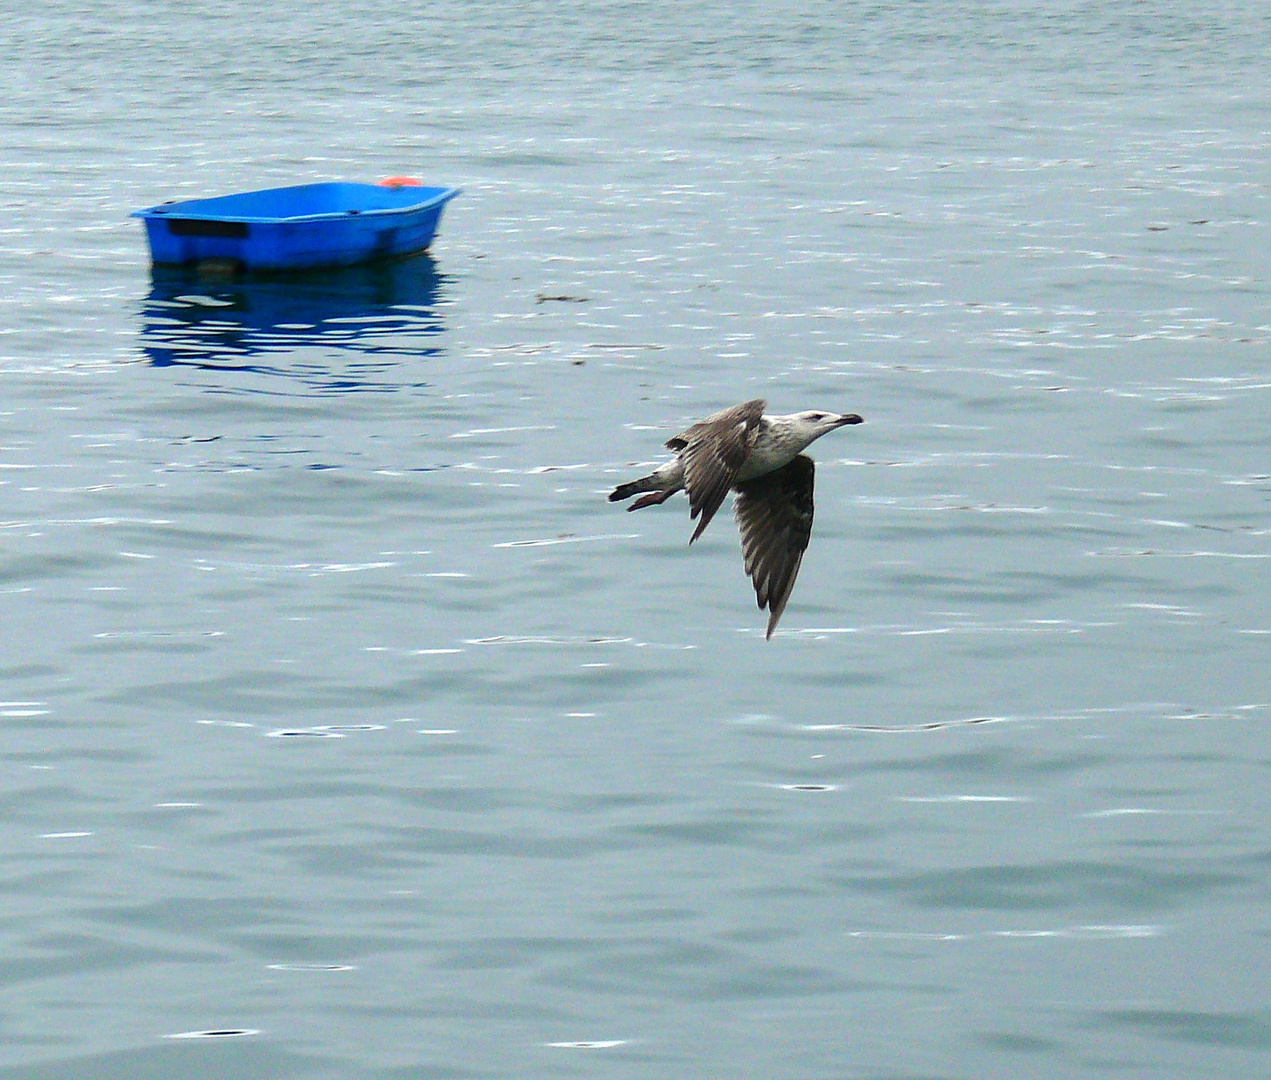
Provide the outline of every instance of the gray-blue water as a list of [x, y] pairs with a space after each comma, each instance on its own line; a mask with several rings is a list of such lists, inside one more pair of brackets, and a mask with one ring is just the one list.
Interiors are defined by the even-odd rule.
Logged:
[[[795, 3], [160, 3], [8, 4], [0, 69], [0, 1078], [776, 1078], [780, 1080], [1263, 1077], [1271, 1073], [1271, 435], [1271, 62], [1269, 9], [1254, 1]], [[153, 277], [135, 209], [168, 199], [323, 179], [369, 180], [400, 173], [461, 187], [429, 258], [287, 284]], [[766, 641], [727, 510], [692, 549], [684, 500], [630, 516], [604, 498], [693, 418], [759, 395], [775, 410], [858, 410], [868, 421], [817, 443], [817, 528], [779, 633]]]

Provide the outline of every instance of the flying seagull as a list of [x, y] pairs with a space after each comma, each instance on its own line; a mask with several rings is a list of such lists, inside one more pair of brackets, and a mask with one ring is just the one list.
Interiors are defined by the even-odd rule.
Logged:
[[700, 519], [688, 543], [696, 541], [721, 506], [729, 489], [736, 491], [734, 513], [740, 531], [745, 570], [753, 581], [759, 608], [770, 610], [766, 638], [770, 638], [785, 608], [809, 542], [813, 518], [814, 462], [801, 452], [819, 437], [836, 428], [863, 423], [859, 415], [808, 411], [786, 415], [765, 415], [766, 401], [755, 399], [716, 413], [696, 423], [664, 444], [677, 455], [647, 476], [618, 486], [608, 497], [611, 502], [642, 494], [627, 510], [632, 511], [664, 502], [682, 488], [688, 491], [692, 519]]

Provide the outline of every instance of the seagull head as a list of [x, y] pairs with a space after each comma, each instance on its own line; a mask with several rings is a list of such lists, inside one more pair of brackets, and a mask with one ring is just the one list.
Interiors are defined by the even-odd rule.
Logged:
[[838, 414], [813, 410], [794, 414], [791, 418], [796, 428], [803, 434], [809, 437], [809, 443], [822, 435], [839, 427], [859, 424], [863, 423], [863, 418], [857, 414]]

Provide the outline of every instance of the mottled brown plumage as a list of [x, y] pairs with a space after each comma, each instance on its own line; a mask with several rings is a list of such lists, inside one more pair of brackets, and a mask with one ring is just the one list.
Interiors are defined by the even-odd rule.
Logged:
[[684, 486], [688, 492], [692, 519], [700, 519], [689, 543], [694, 542], [702, 533], [722, 504], [750, 455], [758, 436], [765, 402], [757, 399], [717, 413], [691, 426], [683, 433], [664, 444], [679, 453], [684, 466]]
[[758, 606], [769, 611], [767, 634], [770, 638], [785, 609], [810, 538], [813, 516], [814, 463], [800, 452], [826, 432], [842, 426], [862, 423], [859, 415], [809, 412], [778, 416], [764, 415], [765, 401], [757, 399], [720, 411], [694, 424], [665, 444], [677, 456], [643, 478], [619, 485], [609, 496], [611, 502], [642, 494], [627, 510], [659, 504], [683, 488], [689, 495], [691, 518], [698, 521], [689, 543], [697, 540], [715, 515], [730, 489], [736, 491], [735, 516], [740, 531], [745, 568], [754, 585]]

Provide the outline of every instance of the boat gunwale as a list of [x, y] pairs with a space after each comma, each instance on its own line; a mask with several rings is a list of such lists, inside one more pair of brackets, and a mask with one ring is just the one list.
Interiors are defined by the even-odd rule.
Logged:
[[[187, 211], [180, 209], [185, 204], [257, 194], [261, 191], [287, 191], [287, 187], [236, 193], [229, 195], [190, 199], [162, 204], [130, 212], [130, 217], [144, 219], [195, 220], [230, 222], [261, 225], [279, 225], [342, 220], [351, 217], [394, 216], [427, 210], [444, 203], [462, 192], [458, 187], [441, 188], [436, 195], [419, 202], [397, 207], [362, 209], [355, 208], [284, 217], [240, 214], [212, 213], [205, 211]], [[301, 187], [310, 185], [294, 185]]]

